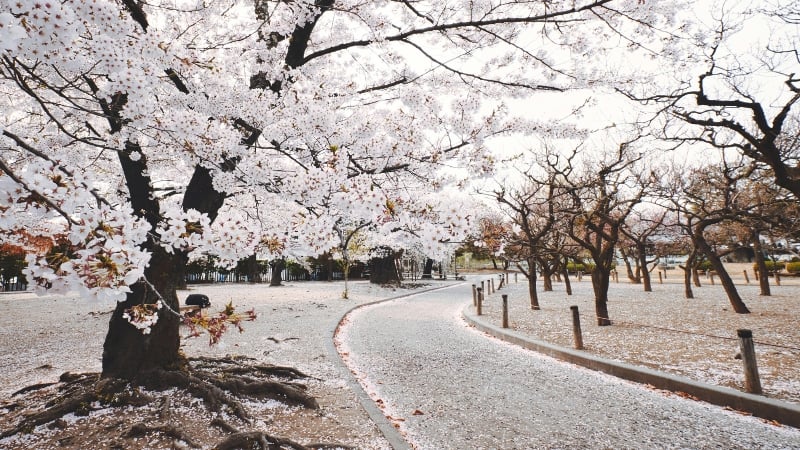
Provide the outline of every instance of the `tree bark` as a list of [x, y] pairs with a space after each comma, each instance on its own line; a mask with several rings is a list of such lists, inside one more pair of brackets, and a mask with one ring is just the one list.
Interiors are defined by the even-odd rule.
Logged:
[[561, 272], [565, 285], [566, 295], [572, 295], [572, 289], [568, 271], [567, 266], [567, 258], [564, 258], [563, 264], [561, 264]]
[[765, 296], [771, 296], [768, 269], [767, 269], [760, 240], [760, 235], [757, 230], [753, 230], [751, 236], [757, 269], [759, 276], [760, 295]]
[[730, 303], [736, 313], [743, 314], [749, 314], [749, 310], [741, 298], [731, 278], [725, 269], [720, 258], [706, 242], [701, 233], [697, 233], [695, 240], [696, 246], [709, 260], [713, 268], [716, 272], [727, 295]]
[[282, 285], [282, 281], [281, 274], [286, 267], [286, 262], [284, 258], [279, 258], [270, 262], [271, 271], [270, 284], [271, 287], [280, 286]]
[[[102, 376], [132, 380], [146, 372], [157, 369], [176, 369], [184, 364], [179, 351], [180, 337], [179, 332], [180, 318], [175, 312], [179, 311], [179, 302], [176, 291], [183, 277], [183, 268], [187, 260], [180, 254], [170, 254], [156, 246], [149, 266], [145, 270], [145, 277], [151, 283], [152, 287], [142, 282], [134, 284], [125, 301], [118, 303], [110, 319], [108, 332], [104, 343], [102, 361]], [[144, 334], [125, 319], [123, 315], [127, 309], [137, 305], [156, 303], [159, 293], [165, 305], [158, 313], [158, 321], [153, 325], [149, 334]]]
[[650, 273], [647, 267], [647, 257], [645, 245], [637, 245], [637, 255], [639, 263], [638, 262], [639, 269], [640, 267], [641, 278], [645, 292], [652, 292], [652, 289]]
[[609, 316], [607, 304], [608, 300], [608, 291], [610, 284], [610, 268], [598, 263], [591, 274], [594, 293], [595, 295], [595, 307], [598, 326], [607, 326], [612, 324]]
[[374, 284], [388, 284], [392, 283], [397, 284], [401, 283], [396, 263], [395, 262], [397, 255], [392, 249], [383, 249], [383, 254], [372, 258], [370, 262], [371, 268], [370, 282]]
[[425, 262], [425, 263], [421, 279], [432, 279], [433, 265], [434, 261], [430, 258], [427, 258]]
[[536, 262], [534, 258], [530, 257], [527, 261], [528, 261], [528, 269], [526, 270], [520, 267], [520, 269], [523, 273], [528, 279], [528, 288], [531, 307], [532, 310], [539, 310], [540, 308], [536, 286], [536, 281], [537, 277], [536, 272]]

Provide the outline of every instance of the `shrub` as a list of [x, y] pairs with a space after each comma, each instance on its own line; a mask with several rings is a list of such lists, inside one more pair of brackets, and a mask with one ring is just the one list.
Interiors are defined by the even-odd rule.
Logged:
[[[786, 267], [786, 262], [766, 260], [765, 263], [768, 272], [772, 273], [773, 272], [778, 272], [782, 270]], [[758, 270], [758, 265], [754, 263], [753, 265], [753, 269], [756, 273]]]
[[793, 274], [798, 273], [800, 273], [800, 262], [790, 262], [786, 264], [785, 268], [788, 272]]
[[571, 273], [576, 273], [581, 271], [587, 274], [592, 273], [593, 269], [595, 268], [595, 264], [591, 263], [577, 263], [571, 262], [567, 264], [567, 271]]

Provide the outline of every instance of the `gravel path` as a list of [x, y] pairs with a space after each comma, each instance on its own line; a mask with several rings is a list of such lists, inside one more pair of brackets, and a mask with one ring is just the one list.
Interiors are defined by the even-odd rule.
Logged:
[[727, 448], [770, 448], [781, 449], [800, 448], [800, 430], [777, 427], [703, 403], [688, 400], [567, 364], [492, 339], [467, 327], [460, 318], [461, 309], [472, 301], [469, 283], [380, 305], [361, 308], [352, 314], [338, 336], [340, 349], [365, 388], [417, 449], [464, 448]]

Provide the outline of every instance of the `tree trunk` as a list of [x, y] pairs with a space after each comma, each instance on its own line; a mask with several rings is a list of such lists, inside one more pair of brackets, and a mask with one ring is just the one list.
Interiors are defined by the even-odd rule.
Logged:
[[536, 272], [536, 262], [534, 258], [528, 258], [528, 267], [527, 271], [520, 267], [520, 269], [523, 273], [528, 279], [528, 288], [531, 307], [532, 310], [539, 310], [540, 308], [536, 286], [536, 281], [537, 277]]
[[431, 258], [427, 258], [425, 262], [425, 265], [423, 270], [422, 279], [432, 279], [433, 267], [434, 262]]
[[286, 266], [285, 258], [274, 259], [270, 264], [271, 268], [271, 273], [270, 286], [273, 287], [282, 285], [281, 273], [282, 273]]
[[[102, 358], [102, 376], [134, 380], [138, 376], [155, 369], [179, 368], [185, 362], [179, 351], [180, 337], [179, 333], [180, 317], [173, 312], [179, 311], [179, 302], [176, 292], [183, 278], [186, 259], [180, 252], [170, 254], [156, 246], [149, 266], [145, 270], [145, 277], [152, 284], [153, 288], [142, 282], [134, 284], [125, 301], [117, 304], [109, 322], [109, 329], [105, 339]], [[122, 317], [126, 310], [136, 305], [157, 303], [159, 293], [166, 305], [159, 310], [157, 322], [151, 328], [150, 334], [145, 334]]]
[[249, 256], [247, 260], [248, 282], [251, 283], [257, 283], [261, 282], [261, 276], [257, 259], [255, 254]]
[[396, 257], [396, 253], [390, 249], [382, 249], [382, 253], [378, 256], [372, 258], [370, 262], [371, 268], [370, 282], [374, 284], [388, 284], [392, 283], [397, 284], [401, 282], [395, 261]]
[[696, 251], [692, 251], [688, 257], [686, 261], [685, 266], [679, 266], [684, 272], [684, 291], [686, 299], [694, 299], [692, 288], [692, 276], [695, 271], [694, 268], [696, 256]]
[[595, 295], [595, 306], [598, 326], [606, 326], [611, 325], [607, 306], [608, 298], [608, 291], [610, 284], [610, 277], [611, 269], [600, 264], [597, 264], [591, 274], [594, 293]]
[[751, 313], [741, 298], [731, 278], [725, 269], [719, 256], [711, 248], [700, 233], [695, 238], [696, 246], [709, 260], [713, 268], [719, 277], [731, 305], [736, 313], [743, 314]]
[[572, 295], [571, 280], [570, 282], [569, 274], [567, 268], [567, 259], [565, 258], [563, 263], [561, 266], [561, 274], [562, 274], [565, 285], [566, 294], [568, 295]]
[[755, 259], [759, 277], [760, 295], [765, 296], [771, 296], [768, 271], [763, 254], [760, 239], [760, 235], [757, 230], [753, 230], [751, 238], [752, 238], [753, 248], [755, 255]]
[[693, 292], [691, 285], [692, 269], [688, 264], [686, 267], [681, 266], [684, 272], [684, 293], [686, 299], [694, 299]]
[[543, 292], [553, 292], [553, 285], [552, 281], [553, 271], [551, 266], [546, 262], [542, 261], [539, 265], [541, 269], [543, 280]]
[[652, 289], [650, 273], [647, 269], [647, 256], [645, 246], [641, 245], [638, 249], [637, 255], [638, 259], [638, 266], [639, 266], [644, 289], [645, 292], [652, 292]]
[[641, 281], [639, 277], [635, 275], [632, 269], [628, 256], [624, 250], [619, 250], [625, 265], [627, 275], [632, 284], [639, 284]]

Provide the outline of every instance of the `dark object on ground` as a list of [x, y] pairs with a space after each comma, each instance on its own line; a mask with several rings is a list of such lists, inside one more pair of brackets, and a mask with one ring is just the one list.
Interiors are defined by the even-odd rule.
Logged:
[[188, 305], [200, 306], [201, 308], [205, 308], [210, 307], [211, 303], [207, 295], [201, 294], [191, 294], [186, 297], [185, 304]]

